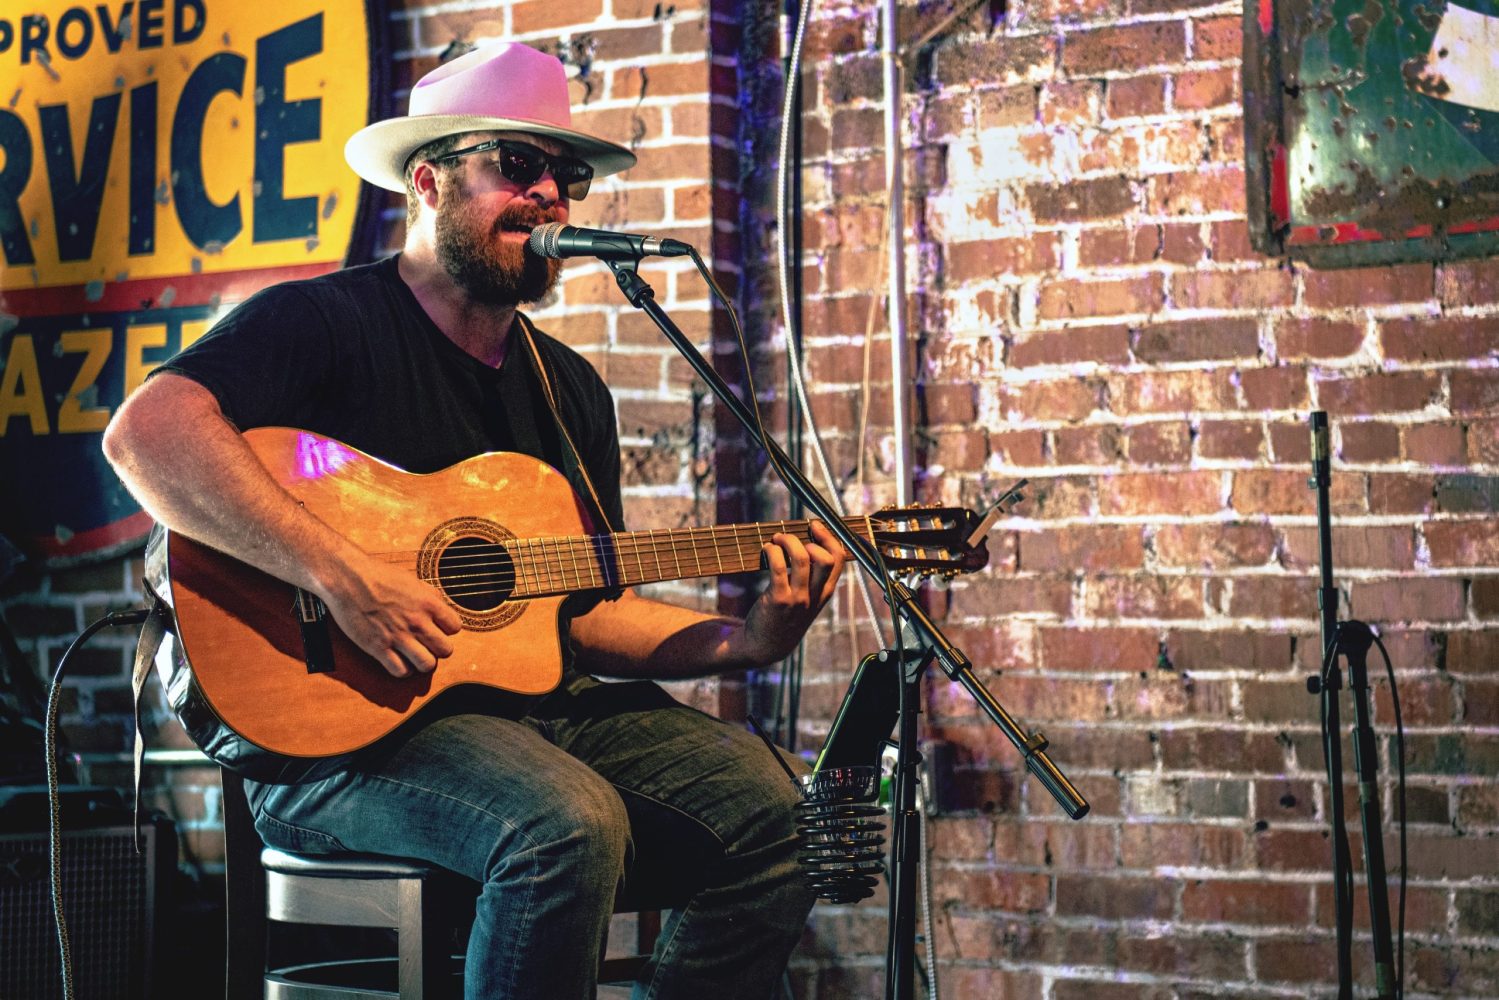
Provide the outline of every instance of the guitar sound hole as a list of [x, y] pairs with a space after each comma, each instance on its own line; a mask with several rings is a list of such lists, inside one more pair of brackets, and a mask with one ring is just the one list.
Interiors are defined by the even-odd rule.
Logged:
[[476, 536], [463, 536], [452, 541], [438, 557], [437, 574], [441, 588], [449, 599], [460, 608], [474, 612], [488, 611], [501, 605], [514, 590], [515, 565], [507, 550], [489, 539]]

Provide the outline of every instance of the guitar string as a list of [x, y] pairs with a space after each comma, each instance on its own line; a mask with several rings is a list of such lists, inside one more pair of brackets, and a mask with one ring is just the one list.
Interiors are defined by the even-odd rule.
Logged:
[[[612, 586], [622, 570], [626, 583], [645, 581], [645, 555], [654, 555], [660, 571], [659, 544], [650, 530], [643, 539], [610, 535], [511, 540], [508, 545], [490, 542], [472, 547], [473, 554], [444, 560], [451, 568], [473, 570], [494, 567], [491, 571], [462, 573], [448, 572], [424, 580], [442, 586], [446, 594], [453, 598], [506, 594], [535, 596], [554, 591]], [[703, 571], [702, 558], [712, 548], [711, 566], [716, 563], [715, 573], [744, 572], [757, 566], [760, 546], [774, 534], [769, 525], [739, 525], [708, 528], [672, 529], [663, 533], [667, 541], [676, 543], [672, 552], [679, 573], [685, 575], [679, 551], [688, 547], [698, 575], [712, 575]], [[515, 558], [492, 559], [491, 552], [512, 549], [521, 557], [521, 576], [533, 576], [536, 590], [527, 582], [516, 588]], [[724, 560], [718, 541], [731, 537], [736, 548], [730, 561]], [[639, 580], [630, 577], [627, 561], [634, 554]], [[547, 565], [548, 545], [557, 552], [556, 566]], [[561, 564], [561, 557], [572, 563], [573, 583], [569, 583], [567, 566]], [[543, 559], [526, 558], [539, 549]], [[850, 527], [870, 540], [857, 524]], [[613, 556], [597, 562], [599, 555]], [[744, 547], [747, 540], [754, 548]]]
[[[453, 598], [498, 595], [505, 597], [530, 598], [582, 589], [597, 589], [624, 583], [651, 582], [644, 573], [643, 549], [617, 550], [614, 559], [596, 563], [592, 549], [580, 551], [576, 544], [570, 544], [568, 552], [564, 553], [572, 564], [572, 583], [568, 579], [568, 567], [559, 561], [554, 568], [533, 560], [523, 560], [525, 574], [533, 578], [537, 589], [531, 589], [529, 580], [518, 589], [514, 586], [515, 574], [499, 570], [487, 573], [451, 574], [423, 578], [427, 582], [441, 586], [462, 579], [470, 580], [468, 584], [443, 587], [444, 593]], [[715, 546], [714, 557], [719, 564], [709, 572], [704, 572], [698, 555], [707, 553], [706, 547], [699, 544], [692, 548], [698, 576], [750, 571], [758, 567], [759, 548], [735, 551], [733, 560], [725, 560]], [[632, 552], [636, 555], [637, 567], [642, 574], [639, 579], [630, 577], [626, 559]], [[681, 565], [680, 546], [672, 550], [678, 573], [684, 577], [689, 576]], [[929, 562], [936, 558], [941, 546], [909, 547], [931, 549]], [[584, 560], [580, 567], [579, 556]], [[622, 580], [618, 571], [623, 570]]]
[[[612, 559], [595, 561], [599, 554], [591, 538], [516, 540], [508, 545], [509, 550], [540, 549], [543, 558], [539, 560], [521, 557], [525, 567], [520, 575], [527, 575], [526, 570], [533, 570], [539, 582], [550, 584], [559, 581], [565, 590], [568, 586], [569, 567], [561, 562], [564, 557], [572, 564], [571, 573], [578, 586], [596, 587], [610, 585], [609, 573], [620, 571], [628, 578], [630, 573], [627, 563], [628, 557], [635, 554], [637, 567], [644, 579], [645, 555], [652, 551], [640, 545], [630, 547], [610, 546]], [[703, 570], [700, 555], [707, 554], [711, 545], [714, 563], [728, 568], [725, 572], [740, 572], [757, 564], [760, 548], [758, 543], [769, 536], [752, 536], [748, 541], [755, 543], [753, 548], [745, 547], [745, 539], [733, 539], [737, 549], [724, 559], [716, 537], [710, 537], [706, 546], [702, 537], [694, 535], [689, 540], [694, 544], [673, 546], [675, 551], [690, 547], [696, 569]], [[516, 559], [486, 561], [488, 556], [466, 561], [461, 568], [470, 570], [488, 566], [499, 567], [490, 572], [444, 573], [423, 578], [430, 583], [448, 583], [467, 580], [488, 585], [512, 583], [517, 576], [512, 572]], [[444, 587], [449, 596], [472, 596], [500, 592], [495, 590], [462, 590], [457, 587]], [[493, 542], [474, 549], [504, 549], [508, 547]], [[548, 564], [547, 544], [559, 550]], [[564, 543], [567, 551], [559, 551]], [[585, 562], [579, 567], [580, 556]], [[679, 558], [674, 561], [682, 568]]]

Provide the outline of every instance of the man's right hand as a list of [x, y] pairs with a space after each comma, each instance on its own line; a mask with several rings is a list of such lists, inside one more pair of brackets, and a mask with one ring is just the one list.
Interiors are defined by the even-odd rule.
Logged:
[[323, 598], [332, 616], [344, 633], [395, 677], [406, 677], [414, 670], [430, 673], [441, 659], [451, 655], [454, 647], [448, 638], [461, 630], [461, 619], [436, 588], [418, 578], [410, 568], [390, 564], [368, 556]]

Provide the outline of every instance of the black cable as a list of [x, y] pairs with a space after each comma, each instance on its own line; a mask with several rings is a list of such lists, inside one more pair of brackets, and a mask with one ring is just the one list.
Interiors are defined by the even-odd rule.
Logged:
[[98, 632], [108, 627], [141, 624], [149, 617], [150, 609], [138, 609], [130, 611], [113, 612], [89, 625], [70, 645], [60, 660], [52, 679], [48, 696], [44, 734], [44, 746], [49, 806], [49, 885], [58, 941], [63, 1000], [75, 1000], [71, 942], [64, 914], [62, 895], [61, 808], [58, 778], [57, 738], [62, 682], [70, 657]]
[[[1341, 679], [1334, 687], [1333, 676], [1338, 673], [1337, 660], [1340, 654], [1339, 632], [1333, 638], [1326, 648], [1320, 677], [1321, 721], [1325, 767], [1329, 781], [1329, 819], [1333, 844], [1333, 877], [1335, 893], [1335, 927], [1341, 981], [1343, 970], [1351, 970], [1351, 945], [1353, 914], [1353, 871], [1344, 810], [1343, 781], [1340, 746], [1341, 734], [1330, 722], [1336, 710], [1334, 702], [1342, 688]], [[1340, 981], [1340, 998], [1351, 996], [1351, 983]]]
[[1407, 873], [1406, 769], [1403, 724], [1397, 685], [1390, 656], [1378, 635], [1374, 634], [1374, 642], [1383, 657], [1390, 685], [1395, 727], [1398, 774], [1397, 797], [1398, 807], [1397, 820], [1400, 848], [1400, 884], [1398, 902], [1397, 962], [1395, 992], [1397, 1000], [1403, 997], [1404, 975], [1404, 950]]

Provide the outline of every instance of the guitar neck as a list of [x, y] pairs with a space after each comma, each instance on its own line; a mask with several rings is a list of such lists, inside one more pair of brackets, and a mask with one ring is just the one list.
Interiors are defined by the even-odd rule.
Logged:
[[[798, 520], [697, 528], [653, 530], [575, 537], [515, 539], [505, 545], [515, 563], [515, 598], [525, 598], [751, 571], [759, 569], [762, 546], [778, 533], [786, 533], [805, 541], [810, 540], [810, 521]], [[844, 523], [855, 535], [872, 542], [873, 528], [868, 515], [844, 517]]]

